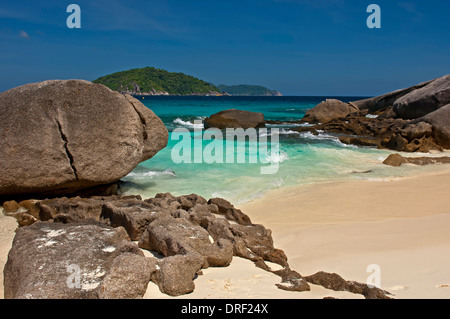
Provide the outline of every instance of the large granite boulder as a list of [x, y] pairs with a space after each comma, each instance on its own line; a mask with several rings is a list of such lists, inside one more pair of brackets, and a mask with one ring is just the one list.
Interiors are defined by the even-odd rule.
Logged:
[[313, 108], [307, 111], [305, 115], [302, 120], [303, 122], [316, 123], [324, 123], [329, 122], [333, 120], [345, 117], [351, 113], [358, 112], [359, 110], [358, 108], [352, 105], [340, 101], [335, 99], [328, 99], [322, 102]]
[[102, 85], [80, 80], [53, 80], [29, 84], [9, 90], [0, 94], [0, 180], [0, 195], [11, 195], [28, 194], [51, 195], [71, 194], [80, 190], [116, 182], [135, 168], [137, 164], [152, 157], [168, 143], [168, 133], [163, 123], [153, 112], [131, 96], [122, 95]]
[[401, 89], [378, 96], [371, 98], [355, 101], [348, 103], [362, 110], [368, 110], [369, 113], [377, 112], [393, 105], [395, 101], [408, 94], [416, 90], [425, 87], [435, 80], [424, 82], [405, 89]]
[[[70, 224], [39, 222], [29, 226], [20, 228], [17, 232], [4, 269], [4, 290], [6, 299], [99, 299], [99, 288], [114, 264], [115, 258], [125, 253], [143, 255], [135, 244], [131, 243], [126, 232], [122, 227], [116, 228], [91, 224], [78, 223]], [[108, 286], [112, 285], [113, 277], [109, 279]], [[117, 281], [121, 277], [116, 274], [114, 277]], [[131, 290], [130, 286], [122, 288]], [[142, 293], [140, 286], [138, 291]], [[115, 294], [119, 294], [116, 288]]]
[[444, 106], [450, 103], [450, 74], [433, 81], [424, 87], [414, 90], [411, 92], [396, 100], [393, 105], [394, 107], [394, 112], [400, 117], [406, 119], [416, 119], [435, 111]]
[[233, 128], [241, 128], [245, 129], [252, 128], [261, 128], [265, 127], [264, 115], [261, 113], [232, 109], [230, 109], [212, 115], [204, 120], [204, 125], [205, 129], [212, 128], [222, 129]]

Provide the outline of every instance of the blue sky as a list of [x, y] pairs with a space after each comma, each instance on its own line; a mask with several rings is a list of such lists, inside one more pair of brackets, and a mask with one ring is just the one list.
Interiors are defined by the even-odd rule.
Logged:
[[[150, 66], [189, 74], [215, 84], [258, 84], [279, 90], [285, 95], [339, 95], [372, 96], [412, 85], [450, 73], [450, 1], [436, 0], [370, 0], [242, 0], [238, 1], [194, 0], [123, 1], [115, 0], [90, 0], [10, 1], [0, 0], [0, 92], [26, 83], [52, 79], [67, 79], [72, 78], [93, 80], [103, 75], [132, 68]], [[382, 29], [368, 29], [366, 8], [371, 2], [381, 6]], [[68, 29], [66, 8], [73, 2], [81, 7], [81, 29]]]

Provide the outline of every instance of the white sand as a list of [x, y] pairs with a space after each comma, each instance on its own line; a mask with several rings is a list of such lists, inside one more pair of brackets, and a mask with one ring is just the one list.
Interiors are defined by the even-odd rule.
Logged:
[[448, 171], [388, 182], [346, 181], [294, 187], [288, 189], [273, 191], [262, 199], [240, 206], [245, 213], [250, 215], [254, 223], [261, 223], [272, 230], [276, 247], [284, 250], [289, 259], [291, 267], [304, 275], [309, 275], [321, 270], [338, 273], [346, 279], [366, 282], [369, 275], [366, 268], [373, 263], [379, 265], [381, 270], [381, 287], [395, 294], [395, 298], [450, 298], [450, 287], [446, 287], [450, 282], [450, 171]]
[[7, 258], [8, 253], [11, 248], [13, 239], [15, 235], [15, 231], [17, 228], [17, 223], [15, 218], [6, 216], [2, 213], [0, 207], [0, 270], [1, 274], [0, 279], [0, 299], [4, 298], [3, 273], [4, 265], [6, 264]]

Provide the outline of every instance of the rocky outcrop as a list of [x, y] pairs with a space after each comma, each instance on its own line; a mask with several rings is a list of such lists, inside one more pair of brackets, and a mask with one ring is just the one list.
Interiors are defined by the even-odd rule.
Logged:
[[[337, 134], [341, 142], [355, 145], [376, 147], [408, 152], [422, 152], [439, 151], [450, 148], [450, 107], [450, 74], [437, 79], [419, 84], [410, 88], [399, 90], [380, 96], [368, 99], [346, 103], [335, 100], [331, 104], [328, 99], [307, 112], [301, 122], [308, 122], [315, 125], [307, 127], [301, 127], [293, 129], [302, 132], [308, 131], [316, 134], [320, 131], [324, 131]], [[353, 106], [355, 111], [348, 111], [347, 106]]]
[[222, 129], [231, 128], [241, 128], [245, 129], [252, 128], [261, 128], [265, 127], [264, 115], [262, 113], [258, 113], [247, 111], [233, 109], [229, 109], [212, 115], [204, 120], [204, 125], [205, 129], [212, 128]]
[[381, 289], [364, 284], [353, 281], [347, 281], [337, 274], [333, 273], [327, 273], [322, 271], [317, 273], [310, 276], [304, 277], [306, 281], [312, 284], [319, 285], [331, 290], [338, 291], [347, 291], [352, 293], [364, 295], [366, 299], [393, 299], [387, 295], [390, 295], [390, 293]]
[[98, 295], [99, 299], [135, 299], [142, 298], [146, 292], [148, 284], [150, 281], [152, 276], [157, 270], [157, 264], [155, 260], [141, 256], [140, 254], [130, 253], [126, 252], [115, 258], [107, 274], [103, 279], [98, 290]]
[[420, 123], [424, 122], [430, 124], [432, 128], [432, 134], [437, 143], [446, 149], [450, 149], [450, 104], [447, 104], [439, 109], [421, 118], [417, 119], [414, 123]]
[[[290, 269], [284, 252], [274, 247], [271, 231], [260, 225], [253, 224], [248, 216], [224, 199], [218, 198], [207, 200], [195, 194], [175, 197], [169, 193], [162, 193], [144, 201], [138, 196], [117, 196], [82, 198], [59, 198], [36, 201], [27, 204], [36, 216], [31, 226], [20, 225], [4, 275], [8, 285], [7, 298], [141, 298], [150, 280], [156, 283], [162, 292], [175, 297], [195, 290], [194, 279], [202, 269], [210, 267], [227, 267], [231, 262], [234, 255], [253, 260], [255, 265], [279, 275], [282, 280], [278, 288], [294, 291], [309, 291], [309, 286], [298, 273]], [[65, 281], [68, 275], [62, 265], [76, 264], [87, 271], [80, 276], [93, 279], [73, 291], [68, 289]], [[9, 202], [6, 206], [26, 214], [30, 213], [19, 203]], [[163, 258], [149, 260], [143, 257], [142, 250], [148, 250], [159, 255]], [[273, 271], [264, 261], [280, 264], [282, 270]], [[46, 284], [41, 285], [29, 278], [42, 278]], [[88, 266], [86, 256], [98, 255], [92, 259]], [[101, 268], [91, 269], [95, 263]], [[46, 269], [44, 273], [41, 266], [44, 262]], [[138, 246], [128, 241], [138, 241]], [[21, 260], [29, 264], [21, 266]], [[84, 241], [79, 246], [75, 241]], [[118, 254], [106, 255], [114, 251]], [[75, 231], [80, 231], [79, 237]]]
[[426, 123], [412, 123], [407, 120], [378, 117], [374, 117], [376, 118], [361, 116], [359, 112], [349, 115], [343, 119], [330, 121], [329, 123], [318, 124], [308, 127], [299, 127], [291, 129], [300, 132], [309, 131], [316, 135], [321, 131], [332, 133], [337, 135], [342, 143], [369, 147], [386, 148], [398, 151], [413, 152], [420, 152], [441, 151], [444, 149], [439, 145], [432, 132], [432, 127]]
[[[97, 299], [142, 298], [150, 281], [154, 282], [162, 292], [171, 296], [178, 296], [192, 292], [195, 288], [194, 279], [201, 274], [201, 270], [210, 267], [227, 267], [231, 262], [234, 255], [251, 260], [256, 266], [279, 276], [282, 281], [276, 285], [279, 289], [301, 292], [311, 290], [308, 282], [297, 272], [290, 268], [287, 257], [283, 251], [275, 248], [271, 231], [262, 225], [253, 224], [248, 216], [224, 199], [218, 198], [207, 199], [195, 194], [176, 197], [169, 193], [162, 193], [143, 201], [139, 196], [118, 196], [83, 198], [63, 198], [35, 201], [23, 204], [11, 202], [7, 204], [12, 210], [18, 207], [25, 213], [31, 212], [23, 207], [28, 205], [37, 218], [31, 226], [22, 225], [18, 230], [12, 246], [4, 272], [6, 298], [82, 298]], [[144, 251], [149, 251], [157, 257], [145, 257]], [[354, 293], [363, 293], [367, 297], [366, 292], [358, 290]], [[273, 263], [279, 265], [273, 270]], [[327, 283], [317, 283], [326, 287]], [[137, 241], [138, 245], [130, 241]]]
[[334, 99], [327, 99], [326, 101], [322, 102], [315, 107], [307, 111], [305, 115], [302, 120], [303, 122], [316, 123], [326, 123], [338, 119], [343, 118], [352, 113], [360, 111], [358, 108], [350, 104], [341, 102], [341, 101]]
[[404, 164], [424, 165], [437, 164], [450, 164], [450, 157], [403, 157], [402, 155], [398, 154], [391, 154], [386, 159], [383, 163], [383, 164], [396, 167], [400, 166]]
[[393, 111], [400, 117], [406, 119], [416, 119], [435, 111], [444, 106], [450, 103], [450, 74], [433, 81], [424, 87], [414, 90], [398, 99], [393, 104]]
[[0, 195], [38, 194], [42, 196], [68, 194], [96, 186], [113, 183], [129, 173], [139, 163], [152, 157], [168, 143], [168, 133], [162, 121], [150, 110], [130, 96], [125, 96], [113, 91], [102, 85], [80, 80], [55, 80], [24, 85], [7, 91], [0, 94], [0, 167]]

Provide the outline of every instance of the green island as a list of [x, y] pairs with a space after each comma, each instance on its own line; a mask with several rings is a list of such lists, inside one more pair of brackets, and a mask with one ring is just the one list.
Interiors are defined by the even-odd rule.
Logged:
[[214, 95], [219, 94], [219, 89], [211, 84], [186, 74], [173, 72], [169, 72], [165, 70], [152, 67], [144, 67], [115, 73], [101, 77], [92, 82], [102, 84], [116, 91], [133, 95]]
[[220, 96], [224, 95], [251, 96], [279, 96], [282, 94], [277, 91], [272, 91], [262, 86], [252, 85], [237, 85], [231, 86], [223, 85], [217, 86], [192, 76], [179, 72], [169, 72], [169, 71], [152, 67], [147, 67], [143, 68], [139, 68], [118, 72], [100, 77], [92, 82], [99, 83], [104, 85], [115, 91], [125, 94], [136, 95], [197, 95]]

